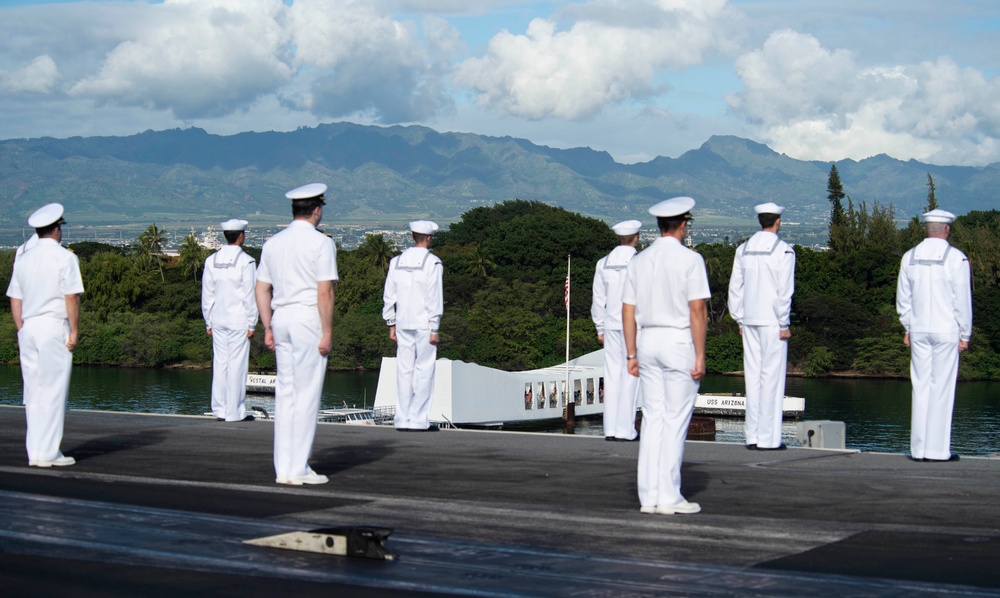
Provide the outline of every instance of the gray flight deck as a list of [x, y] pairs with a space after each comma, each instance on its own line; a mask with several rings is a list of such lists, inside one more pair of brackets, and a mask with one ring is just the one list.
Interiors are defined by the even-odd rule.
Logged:
[[[210, 418], [69, 411], [62, 450], [77, 459], [76, 466], [45, 469], [26, 466], [23, 408], [0, 406], [0, 592], [4, 596], [421, 596], [425, 595], [638, 597], [643, 596], [1000, 596], [1000, 459], [966, 457], [951, 463], [917, 463], [901, 455], [803, 449], [758, 453], [730, 443], [688, 442], [683, 469], [683, 494], [703, 507], [700, 515], [640, 515], [635, 478], [638, 443], [606, 442], [600, 437], [449, 430], [432, 433], [400, 433], [391, 428], [319, 424], [311, 466], [332, 479], [328, 485], [291, 487], [274, 484], [271, 421], [224, 423]], [[393, 562], [351, 559], [249, 546], [242, 541], [290, 531], [353, 525], [392, 527], [387, 546], [398, 556]]]

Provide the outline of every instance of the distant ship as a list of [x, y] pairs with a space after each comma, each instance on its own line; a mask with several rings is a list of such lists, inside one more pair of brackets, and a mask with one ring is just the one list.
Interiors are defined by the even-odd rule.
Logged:
[[[218, 232], [214, 231], [213, 227], [209, 227], [206, 232], [196, 239], [198, 243], [201, 247], [214, 251], [220, 249], [222, 245], [218, 237]], [[192, 229], [192, 235], [194, 235], [194, 231]]]

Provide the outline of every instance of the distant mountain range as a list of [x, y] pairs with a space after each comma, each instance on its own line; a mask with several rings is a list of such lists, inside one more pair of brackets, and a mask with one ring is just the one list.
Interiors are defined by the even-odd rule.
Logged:
[[[677, 194], [696, 197], [701, 214], [746, 218], [752, 216], [752, 205], [770, 199], [788, 207], [790, 217], [823, 226], [830, 208], [825, 195], [830, 162], [795, 160], [749, 140], [719, 135], [677, 158], [659, 157], [646, 163], [619, 164], [607, 153], [586, 148], [556, 149], [514, 138], [438, 132], [421, 126], [377, 127], [338, 122], [284, 133], [270, 132], [217, 136], [200, 129], [149, 131], [128, 137], [49, 138], [0, 140], [0, 229], [20, 229], [31, 210], [52, 200], [64, 203], [74, 222], [95, 225], [184, 222], [253, 214], [288, 216], [284, 191], [306, 182], [326, 182], [331, 188], [326, 221], [384, 224], [419, 217], [451, 222], [473, 207], [516, 198], [538, 200], [610, 221], [645, 216], [648, 205]], [[894, 203], [898, 218], [919, 214], [927, 199], [927, 172], [933, 176], [939, 205], [959, 213], [997, 207], [996, 190], [1000, 188], [1000, 163], [984, 167], [937, 166], [880, 155], [863, 160], [836, 161], [846, 193], [856, 202]]]

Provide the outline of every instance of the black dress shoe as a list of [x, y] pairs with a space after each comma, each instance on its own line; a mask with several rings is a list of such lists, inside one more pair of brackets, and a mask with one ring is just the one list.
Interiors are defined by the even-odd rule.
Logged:
[[616, 441], [617, 439], [613, 436], [606, 436], [605, 439], [605, 441], [612, 442]]
[[745, 447], [749, 450], [757, 450], [757, 444], [749, 444]]
[[960, 460], [960, 456], [956, 454], [951, 454], [948, 459], [933, 459], [925, 458], [924, 461], [927, 462], [951, 462]]
[[783, 443], [776, 447], [763, 447], [757, 446], [755, 450], [762, 451], [771, 451], [786, 450], [787, 446]]
[[911, 455], [908, 455], [907, 458], [912, 461], [917, 462], [924, 462], [928, 460], [926, 459], [920, 458], [916, 458]]
[[439, 426], [436, 424], [430, 424], [428, 428], [421, 429], [413, 428], [405, 429], [407, 428], [400, 429], [401, 431], [418, 432], [435, 432], [439, 431]]
[[250, 414], [247, 414], [241, 421], [255, 421], [256, 417]]

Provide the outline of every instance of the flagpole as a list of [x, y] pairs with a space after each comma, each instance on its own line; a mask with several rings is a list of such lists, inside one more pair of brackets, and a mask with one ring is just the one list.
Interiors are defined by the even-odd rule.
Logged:
[[575, 426], [575, 407], [573, 395], [570, 386], [570, 367], [569, 363], [570, 357], [570, 303], [571, 269], [571, 255], [567, 254], [567, 274], [565, 286], [566, 326], [565, 380], [564, 385], [567, 428], [567, 433], [572, 433]]
[[566, 319], [566, 347], [565, 354], [567, 365], [570, 358], [570, 293], [571, 271], [571, 256], [567, 255], [567, 273], [565, 291]]

